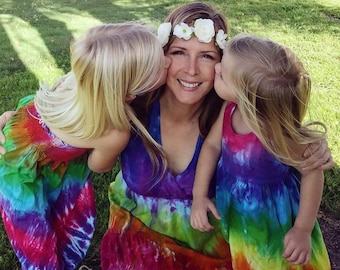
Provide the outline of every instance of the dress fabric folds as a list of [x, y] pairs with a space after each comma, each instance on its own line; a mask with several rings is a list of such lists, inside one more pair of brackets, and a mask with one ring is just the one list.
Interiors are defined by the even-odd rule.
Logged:
[[255, 134], [249, 133], [244, 135], [236, 134], [231, 125], [231, 116], [237, 104], [231, 103], [226, 108], [224, 115], [222, 147], [222, 157], [218, 165], [216, 181], [216, 203], [218, 211], [222, 217], [221, 226], [223, 234], [230, 247], [233, 270], [240, 270], [286, 269], [323, 270], [330, 269], [330, 263], [324, 241], [318, 223], [316, 222], [311, 236], [312, 244], [312, 257], [310, 263], [304, 266], [291, 265], [282, 257], [284, 236], [294, 224], [299, 208], [299, 175], [294, 169], [278, 161], [275, 157], [265, 150]]
[[34, 94], [20, 100], [16, 115], [10, 119], [4, 129], [6, 140], [5, 147], [7, 152], [0, 160], [0, 209], [4, 225], [11, 244], [21, 264], [23, 269], [37, 269], [41, 270], [48, 269], [74, 269], [85, 256], [94, 232], [95, 212], [94, 192], [91, 182], [91, 173], [87, 165], [87, 149], [80, 149], [72, 147], [63, 142], [51, 133], [40, 117], [34, 105]]
[[[147, 270], [167, 269], [168, 270], [191, 269], [195, 270], [230, 269], [229, 246], [225, 241], [219, 229], [219, 225], [217, 219], [212, 219], [216, 229], [210, 232], [204, 233], [192, 228], [190, 224], [190, 214], [192, 202], [192, 190], [196, 165], [198, 157], [203, 141], [201, 137], [197, 139], [196, 150], [191, 162], [183, 172], [175, 176], [168, 170], [161, 178], [152, 177], [153, 171], [152, 164], [145, 148], [139, 136], [135, 134], [131, 138], [128, 145], [121, 155], [121, 171], [111, 185], [109, 193], [110, 203], [110, 218], [109, 227], [103, 239], [101, 249], [101, 264], [103, 270], [118, 270], [122, 269]], [[159, 102], [156, 102], [149, 118], [149, 131], [155, 140], [161, 144], [160, 127], [159, 117], [160, 113]]]

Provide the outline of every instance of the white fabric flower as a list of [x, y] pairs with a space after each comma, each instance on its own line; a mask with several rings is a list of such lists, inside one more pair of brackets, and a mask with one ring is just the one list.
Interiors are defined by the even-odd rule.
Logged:
[[197, 19], [194, 24], [194, 31], [195, 35], [200, 42], [209, 43], [215, 35], [214, 23], [213, 22], [211, 19]]
[[216, 39], [216, 43], [222, 50], [226, 47], [227, 41], [227, 39], [226, 41], [228, 35], [224, 33], [225, 32], [221, 29], [217, 32], [216, 36], [215, 41]]
[[[222, 29], [219, 29], [215, 36], [215, 32], [214, 23], [211, 19], [204, 19], [198, 18], [200, 19], [195, 20], [193, 28], [187, 24], [183, 22], [175, 26], [172, 34], [177, 37], [188, 41], [191, 37], [196, 36], [199, 42], [210, 43], [213, 38], [215, 37], [215, 44], [218, 47], [223, 50], [227, 43], [227, 36]], [[170, 22], [166, 22], [161, 24], [158, 29], [157, 34], [158, 39], [163, 47], [168, 43], [171, 33], [172, 26]]]
[[167, 43], [168, 43], [171, 31], [171, 23], [169, 22], [165, 22], [167, 23], [163, 23], [158, 27], [157, 36], [157, 37], [160, 42], [163, 48]]
[[193, 31], [192, 27], [188, 26], [186, 23], [182, 22], [182, 23], [176, 25], [173, 33], [176, 37], [181, 38], [185, 40], [189, 40], [191, 38]]

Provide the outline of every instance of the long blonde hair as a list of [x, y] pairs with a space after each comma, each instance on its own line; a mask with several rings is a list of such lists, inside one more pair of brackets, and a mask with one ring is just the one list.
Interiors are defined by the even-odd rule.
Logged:
[[126, 100], [128, 94], [136, 96], [147, 92], [157, 84], [164, 66], [164, 54], [159, 42], [150, 29], [143, 25], [135, 23], [123, 23], [119, 24], [106, 24], [90, 28], [84, 37], [78, 39], [71, 44], [71, 63], [72, 71], [60, 79], [51, 89], [43, 84], [35, 97], [35, 103], [43, 121], [50, 127], [57, 128], [77, 138], [85, 140], [101, 136], [106, 129], [128, 130], [133, 126], [145, 140], [159, 149], [159, 145], [154, 141], [145, 128], [136, 117], [132, 109]]
[[266, 149], [273, 154], [280, 160], [293, 166], [299, 164], [299, 158], [293, 154], [294, 149], [290, 149], [287, 138], [297, 144], [302, 145], [307, 145], [325, 138], [326, 130], [326, 126], [322, 123], [318, 121], [311, 121], [305, 124], [302, 122], [306, 113], [311, 91], [311, 82], [310, 77], [297, 57], [290, 49], [268, 39], [264, 39], [254, 36], [245, 34], [241, 34], [231, 39], [226, 48], [226, 52], [230, 53], [235, 65], [231, 73], [231, 82], [238, 97], [238, 107], [244, 120], [252, 129]]

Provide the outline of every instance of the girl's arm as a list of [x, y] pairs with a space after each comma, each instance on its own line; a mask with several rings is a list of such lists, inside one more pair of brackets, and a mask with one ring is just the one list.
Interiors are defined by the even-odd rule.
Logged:
[[[333, 168], [335, 164], [326, 140], [324, 140], [319, 143], [310, 144], [308, 148], [305, 152], [304, 155], [306, 158], [302, 165], [304, 171], [312, 170], [317, 168], [318, 169], [324, 170]], [[14, 115], [15, 111], [6, 111], [0, 116], [0, 155], [5, 154], [5, 149], [1, 145], [1, 143], [5, 143], [5, 137], [1, 131], [8, 121]]]
[[123, 150], [126, 146], [130, 138], [130, 130], [120, 131], [113, 129], [105, 131], [100, 137], [93, 139], [84, 140], [77, 138], [65, 133], [59, 129], [50, 128], [51, 132], [60, 139], [66, 143], [74, 147], [91, 149], [88, 159], [88, 165], [91, 170], [95, 172], [100, 173], [106, 172], [111, 170], [115, 164], [118, 157]]
[[[57, 130], [51, 129], [54, 134], [67, 143], [75, 147], [84, 148], [93, 148], [89, 156], [88, 161], [88, 165], [92, 171], [99, 173], [109, 171], [113, 168], [119, 155], [123, 150], [126, 146], [129, 140], [130, 136], [130, 131], [121, 131], [113, 130], [109, 132], [103, 136], [97, 139], [88, 141], [79, 141], [66, 135], [61, 132]], [[15, 111], [5, 111], [0, 117], [0, 159], [2, 154], [5, 154], [5, 149], [1, 145], [1, 143], [5, 143], [5, 139], [4, 135], [1, 131], [6, 124], [9, 120], [15, 113]]]
[[324, 175], [322, 170], [317, 169], [307, 172], [302, 171], [300, 167], [298, 169], [301, 173], [300, 200], [298, 213], [293, 226], [284, 237], [284, 248], [283, 257], [293, 264], [306, 264], [310, 261], [311, 255], [311, 234], [314, 227], [322, 198], [324, 179]]
[[63, 133], [62, 131], [53, 129], [49, 129], [58, 137], [65, 142], [73, 147], [84, 148], [92, 149], [89, 155], [88, 160], [88, 165], [91, 170], [95, 172], [100, 173], [106, 172], [111, 170], [115, 164], [119, 155], [127, 145], [130, 138], [130, 130], [124, 131], [112, 130], [108, 130], [100, 137], [95, 139], [85, 140], [80, 140], [69, 135]]
[[98, 173], [106, 172], [111, 170], [115, 164], [119, 155], [124, 149], [128, 143], [130, 138], [130, 131], [122, 131], [112, 130], [107, 134], [91, 142], [92, 147], [93, 149], [90, 154], [88, 158], [88, 165], [91, 170]]
[[195, 180], [193, 190], [193, 201], [190, 220], [192, 227], [201, 231], [209, 231], [214, 227], [208, 222], [207, 211], [211, 211], [216, 218], [220, 219], [220, 217], [215, 206], [208, 197], [209, 187], [211, 179], [215, 171], [218, 160], [220, 156], [222, 140], [222, 130], [225, 105], [222, 107], [218, 118], [212, 127], [208, 135], [203, 144], [198, 161], [195, 176]]

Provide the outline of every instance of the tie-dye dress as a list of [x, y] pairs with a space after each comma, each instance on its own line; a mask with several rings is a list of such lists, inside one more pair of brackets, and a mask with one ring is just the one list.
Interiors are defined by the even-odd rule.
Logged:
[[[230, 269], [229, 247], [225, 241], [219, 229], [217, 220], [210, 219], [217, 229], [213, 231], [205, 233], [193, 229], [190, 224], [190, 213], [192, 202], [192, 192], [195, 170], [203, 139], [198, 137], [195, 153], [188, 167], [180, 174], [174, 175], [167, 171], [164, 176], [156, 181], [150, 179], [152, 172], [152, 165], [145, 148], [139, 136], [134, 135], [131, 139], [127, 147], [121, 155], [121, 163], [122, 171], [117, 175], [116, 180], [110, 185], [110, 200], [111, 204], [109, 228], [103, 238], [101, 248], [101, 264], [103, 270], [119, 270], [123, 269], [144, 270], [171, 270], [190, 269], [195, 270]], [[159, 101], [154, 106], [149, 119], [149, 132], [157, 142], [161, 143], [160, 128], [160, 114]]]
[[330, 264], [327, 252], [319, 226], [316, 221], [312, 234], [312, 257], [310, 263], [304, 267], [291, 265], [282, 257], [284, 236], [292, 226], [297, 215], [299, 204], [299, 182], [293, 169], [281, 163], [264, 149], [261, 143], [253, 133], [242, 135], [235, 133], [231, 125], [231, 116], [237, 105], [229, 103], [225, 111], [224, 118], [222, 148], [222, 157], [218, 165], [216, 184], [216, 202], [217, 208], [222, 218], [222, 231], [230, 246], [233, 270], [293, 269], [324, 270], [330, 269]]
[[76, 265], [83, 259], [89, 246], [94, 230], [95, 209], [93, 188], [90, 179], [90, 172], [87, 166], [87, 150], [74, 148], [64, 143], [53, 135], [40, 119], [33, 102], [34, 95], [32, 95], [20, 100], [17, 113], [7, 124], [4, 129], [6, 140], [5, 147], [7, 152], [0, 160], [0, 209], [6, 231], [10, 241], [23, 269], [55, 270], [62, 269], [75, 269]]

